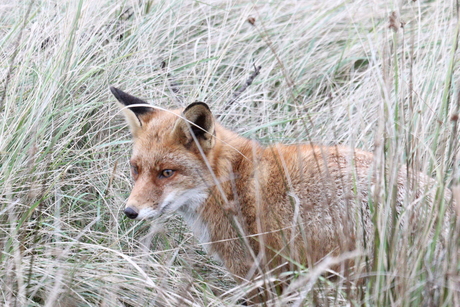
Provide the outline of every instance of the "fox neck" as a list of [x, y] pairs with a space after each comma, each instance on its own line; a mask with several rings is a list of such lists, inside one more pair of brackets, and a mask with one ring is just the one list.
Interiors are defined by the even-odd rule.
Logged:
[[194, 203], [179, 212], [205, 250], [216, 259], [222, 261], [231, 272], [238, 276], [244, 276], [248, 265], [251, 261], [246, 248], [239, 238], [254, 231], [250, 229], [247, 219], [255, 215], [254, 202], [251, 198], [254, 184], [253, 176], [255, 165], [253, 157], [259, 157], [263, 148], [256, 142], [241, 137], [230, 131], [218, 126], [216, 130], [216, 144], [208, 156], [208, 161], [213, 170], [214, 180], [210, 185], [207, 196], [202, 199], [202, 203]]
[[200, 213], [199, 207], [202, 206], [205, 201], [204, 199], [202, 204], [195, 204], [198, 206], [189, 206], [185, 208], [181, 208], [178, 212], [182, 217], [200, 244], [207, 253], [212, 255], [217, 261], [222, 261], [217, 254], [213, 254], [212, 250], [210, 249], [211, 233], [208, 225], [204, 220]]

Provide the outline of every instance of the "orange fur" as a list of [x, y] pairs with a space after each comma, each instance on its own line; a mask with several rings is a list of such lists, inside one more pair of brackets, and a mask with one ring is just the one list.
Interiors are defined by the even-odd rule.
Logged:
[[[141, 219], [176, 213], [181, 214], [209, 253], [215, 255], [239, 281], [250, 279], [262, 272], [272, 270], [279, 272], [289, 269], [295, 269], [293, 262], [310, 267], [327, 255], [336, 255], [362, 247], [362, 238], [373, 238], [373, 227], [368, 203], [375, 179], [372, 153], [341, 146], [328, 147], [308, 144], [300, 145], [276, 145], [265, 147], [254, 141], [242, 137], [216, 123], [206, 105], [198, 103], [183, 110], [165, 111], [153, 109], [149, 112], [143, 111], [133, 116], [133, 111], [128, 108], [123, 109], [134, 137], [134, 143], [131, 161], [135, 168], [135, 184], [127, 203], [127, 212], [132, 218]], [[405, 189], [406, 171], [401, 171], [397, 194], [398, 205], [409, 191]], [[421, 187], [426, 187], [433, 180], [417, 172], [416, 176]], [[129, 98], [123, 97], [120, 90], [112, 89], [123, 105], [130, 106]], [[161, 176], [163, 170], [173, 170], [173, 176], [165, 178]], [[419, 200], [425, 190], [421, 189], [415, 190], [414, 199]]]

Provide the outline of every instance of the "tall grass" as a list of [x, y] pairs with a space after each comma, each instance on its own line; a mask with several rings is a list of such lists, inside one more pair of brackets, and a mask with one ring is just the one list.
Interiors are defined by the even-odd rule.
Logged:
[[[427, 240], [422, 221], [419, 233], [405, 234], [404, 229], [389, 231], [387, 216], [392, 207], [394, 175], [403, 165], [436, 178], [439, 195], [445, 187], [452, 188], [459, 204], [459, 107], [458, 33], [460, 25], [455, 1], [234, 1], [36, 1], [0, 2], [0, 155], [0, 305], [9, 306], [233, 306], [251, 285], [237, 286], [221, 266], [208, 258], [178, 218], [165, 224], [126, 221], [121, 211], [131, 186], [128, 168], [130, 136], [108, 90], [109, 85], [115, 85], [162, 107], [180, 107], [197, 100], [206, 101], [223, 124], [239, 133], [267, 144], [280, 141], [286, 143], [311, 141], [327, 144], [341, 144], [373, 151], [381, 174], [374, 200], [387, 205], [374, 211], [374, 222], [378, 230], [374, 255], [375, 261], [368, 280], [363, 284], [340, 278], [329, 280], [323, 274], [328, 267], [327, 262], [300, 273], [296, 282], [281, 296], [275, 296], [270, 305], [281, 306], [290, 301], [294, 306], [460, 306], [459, 223], [453, 218], [449, 231], [449, 241], [438, 254], [435, 245], [422, 250]], [[235, 102], [231, 100], [253, 71], [255, 65], [262, 67], [260, 73]], [[440, 195], [437, 199], [435, 216], [427, 219], [439, 224], [448, 205]], [[400, 240], [408, 240], [401, 251], [395, 248]]]

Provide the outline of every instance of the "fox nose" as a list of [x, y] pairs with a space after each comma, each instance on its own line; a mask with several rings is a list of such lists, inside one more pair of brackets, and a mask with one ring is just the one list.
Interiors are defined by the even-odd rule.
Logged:
[[135, 209], [131, 207], [126, 207], [128, 208], [125, 208], [124, 212], [127, 217], [131, 219], [135, 219], [138, 215], [137, 209], [136, 211]]

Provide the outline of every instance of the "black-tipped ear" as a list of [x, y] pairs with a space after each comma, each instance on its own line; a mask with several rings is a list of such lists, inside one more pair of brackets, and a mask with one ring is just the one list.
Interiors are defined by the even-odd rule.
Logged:
[[215, 144], [215, 122], [212, 113], [207, 104], [200, 102], [194, 102], [185, 108], [182, 114], [184, 119], [178, 119], [173, 130], [174, 138], [188, 148], [192, 148], [195, 143], [194, 140], [193, 135], [195, 136], [201, 147], [205, 152], [209, 151]]
[[[114, 87], [110, 87], [111, 92], [115, 96], [122, 111], [126, 119], [133, 137], [137, 137], [138, 134], [141, 130], [143, 125], [149, 121], [151, 117], [150, 115], [154, 112], [154, 109], [146, 102], [138, 98], [128, 94]], [[133, 105], [140, 105], [142, 106], [137, 106], [129, 107]], [[143, 105], [146, 105], [145, 108]]]
[[[124, 92], [121, 90], [114, 87], [110, 87], [110, 89], [112, 93], [116, 98], [119, 102], [125, 106], [136, 105], [143, 104], [148, 105], [150, 104], [145, 101], [140, 99]], [[141, 115], [153, 112], [152, 108], [148, 106], [144, 107], [142, 106], [138, 106], [134, 107], [130, 107], [129, 109], [137, 115]]]
[[[190, 128], [197, 138], [201, 138], [206, 139], [209, 137], [211, 137], [214, 132], [214, 119], [212, 115], [211, 111], [209, 107], [206, 103], [200, 102], [194, 102], [185, 108], [183, 112], [184, 117], [196, 125], [190, 125]], [[207, 133], [210, 132], [211, 134]]]

